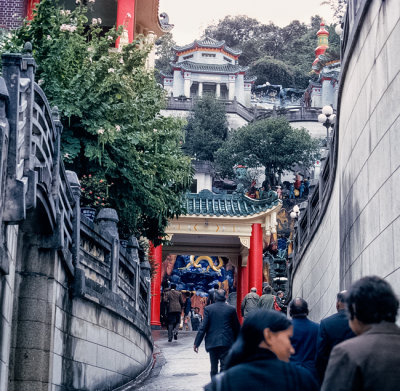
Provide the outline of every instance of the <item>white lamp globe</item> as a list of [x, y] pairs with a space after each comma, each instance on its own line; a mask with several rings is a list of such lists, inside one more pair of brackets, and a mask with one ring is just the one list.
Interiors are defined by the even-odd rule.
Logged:
[[319, 114], [318, 117], [318, 121], [322, 123], [323, 123], [327, 120], [327, 116], [324, 114]]
[[296, 218], [297, 214], [295, 212], [291, 212], [290, 215], [291, 218], [294, 219]]
[[327, 105], [322, 108], [322, 113], [326, 115], [327, 116], [329, 116], [333, 114], [333, 108], [331, 106]]
[[293, 208], [293, 212], [298, 213], [300, 210], [299, 206], [297, 205], [296, 204]]
[[329, 120], [333, 125], [336, 121], [336, 115], [334, 114], [329, 117]]
[[342, 35], [343, 30], [340, 24], [337, 24], [335, 27], [335, 33], [340, 36]]

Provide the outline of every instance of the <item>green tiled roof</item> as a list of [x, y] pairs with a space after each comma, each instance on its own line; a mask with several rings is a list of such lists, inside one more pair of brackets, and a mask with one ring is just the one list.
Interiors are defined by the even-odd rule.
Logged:
[[279, 204], [277, 196], [270, 199], [257, 200], [249, 198], [242, 194], [215, 194], [208, 190], [203, 190], [199, 193], [187, 193], [185, 197], [186, 215], [191, 215], [206, 216], [210, 215], [219, 216], [249, 216], [266, 211]]
[[248, 70], [248, 66], [244, 67], [239, 65], [229, 64], [212, 64], [196, 63], [188, 61], [182, 61], [184, 62], [172, 63], [170, 64], [175, 68], [180, 68], [185, 71], [196, 72], [217, 73], [230, 74], [234, 74], [240, 72], [244, 72]]
[[181, 46], [174, 46], [173, 49], [177, 52], [182, 52], [196, 47], [213, 48], [223, 48], [226, 52], [236, 56], [241, 54], [243, 52], [240, 50], [233, 49], [225, 45], [225, 40], [219, 41], [209, 37], [207, 37], [202, 40], [196, 40], [193, 42], [187, 45]]

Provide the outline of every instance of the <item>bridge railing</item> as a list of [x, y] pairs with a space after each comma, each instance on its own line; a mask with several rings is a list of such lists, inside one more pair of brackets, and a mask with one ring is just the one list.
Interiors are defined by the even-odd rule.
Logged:
[[[75, 294], [91, 299], [95, 296], [98, 303], [111, 307], [119, 306], [132, 319], [141, 318], [144, 324], [149, 324], [150, 270], [148, 262], [144, 259], [139, 259], [139, 246], [135, 238], [131, 238], [126, 249], [120, 246], [117, 225], [118, 218], [114, 210], [101, 210], [95, 224], [80, 215], [80, 184], [75, 173], [65, 170], [60, 154], [62, 126], [56, 106], [52, 109], [42, 89], [34, 80], [36, 64], [31, 54], [31, 46], [26, 44], [26, 54], [3, 54], [2, 59], [2, 76], [0, 82], [0, 221], [7, 224], [20, 224], [29, 219], [36, 221], [40, 220], [40, 224], [31, 224], [30, 229], [40, 235], [40, 248], [56, 249], [71, 278]], [[0, 274], [9, 274], [9, 261], [6, 255], [0, 253]], [[0, 242], [3, 243], [3, 230], [0, 230]]]

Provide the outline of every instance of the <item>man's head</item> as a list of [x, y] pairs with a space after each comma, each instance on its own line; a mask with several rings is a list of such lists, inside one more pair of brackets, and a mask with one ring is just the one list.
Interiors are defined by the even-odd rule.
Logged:
[[283, 298], [284, 296], [284, 295], [283, 291], [279, 291], [278, 290], [277, 295], [279, 298]]
[[214, 288], [215, 290], [219, 289], [219, 285], [218, 284], [214, 284], [213, 286], [213, 290]]
[[185, 296], [189, 298], [190, 296], [191, 298], [191, 292], [187, 291], [185, 292]]
[[308, 307], [308, 303], [303, 299], [299, 297], [297, 297], [291, 301], [289, 307], [289, 312], [291, 317], [294, 318], [302, 318], [306, 317], [309, 313]]
[[170, 287], [172, 288], [170, 289], [176, 289], [176, 284], [172, 283]]
[[350, 317], [349, 325], [356, 334], [361, 334], [368, 329], [370, 325], [379, 323], [383, 321], [394, 323], [396, 320], [399, 304], [399, 302], [390, 285], [384, 280], [376, 276], [369, 276], [356, 281], [350, 288], [346, 296], [346, 304]]
[[267, 285], [267, 287], [266, 285], [263, 289], [263, 294], [271, 294], [272, 290], [272, 289], [271, 287]]
[[252, 287], [250, 290], [250, 292], [258, 293], [257, 292], [257, 288], [256, 287]]
[[345, 310], [346, 306], [345, 301], [346, 303], [346, 300], [347, 290], [343, 290], [337, 294], [337, 298], [336, 307], [337, 311]]
[[218, 301], [225, 301], [226, 299], [226, 292], [222, 289], [218, 289], [216, 292], [215, 296], [215, 300]]
[[200, 311], [200, 308], [199, 307], [195, 307], [194, 310], [197, 315]]

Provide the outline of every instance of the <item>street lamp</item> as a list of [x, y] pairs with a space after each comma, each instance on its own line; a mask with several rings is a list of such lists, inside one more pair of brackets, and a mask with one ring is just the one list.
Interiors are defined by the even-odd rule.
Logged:
[[291, 214], [290, 212], [290, 216], [292, 219], [296, 219], [298, 218], [300, 213], [300, 209], [298, 205], [295, 205], [293, 208]]
[[332, 127], [333, 127], [336, 120], [336, 116], [333, 112], [333, 108], [331, 106], [327, 105], [322, 108], [322, 112], [318, 117], [318, 121], [324, 125], [322, 126], [325, 126], [327, 130], [327, 146], [329, 145], [330, 129]]

